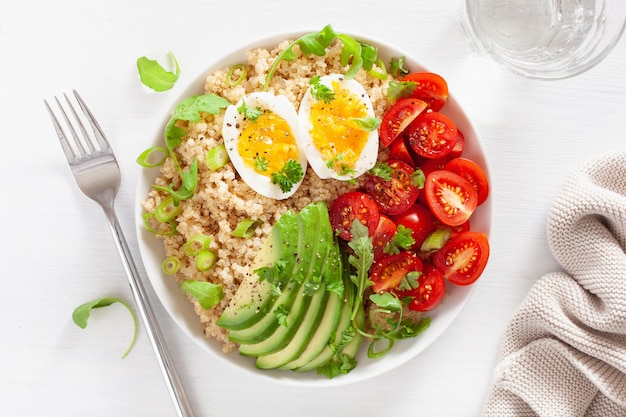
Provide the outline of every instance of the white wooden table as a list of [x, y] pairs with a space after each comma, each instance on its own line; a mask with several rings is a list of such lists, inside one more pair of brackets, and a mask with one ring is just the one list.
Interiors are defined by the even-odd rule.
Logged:
[[169, 50], [175, 53], [182, 70], [179, 89], [199, 75], [214, 58], [259, 36], [332, 24], [337, 30], [365, 33], [413, 53], [423, 64], [447, 78], [452, 93], [465, 106], [485, 141], [490, 163], [495, 214], [491, 239], [493, 257], [465, 310], [447, 331], [423, 353], [399, 369], [361, 383], [329, 389], [298, 388], [256, 381], [213, 359], [186, 337], [171, 319], [149, 287], [155, 310], [197, 416], [380, 416], [426, 415], [431, 416], [477, 416], [486, 395], [501, 339], [508, 320], [533, 283], [545, 273], [559, 268], [549, 252], [545, 234], [546, 214], [564, 178], [577, 165], [598, 154], [626, 145], [626, 39], [598, 66], [577, 78], [552, 82], [533, 81], [513, 75], [472, 54], [456, 20], [462, 3], [457, 0], [376, 2], [321, 0], [314, 2], [278, 0], [203, 1], [121, 0], [90, 2], [74, 0], [43, 1], [3, 0], [0, 4], [0, 115], [3, 178], [0, 204], [3, 257], [0, 272], [0, 416], [171, 416], [175, 413], [143, 328], [130, 356], [120, 359], [133, 330], [126, 311], [119, 306], [92, 316], [86, 330], [79, 329], [71, 320], [72, 309], [82, 303], [108, 294], [131, 301], [128, 284], [99, 207], [81, 195], [72, 180], [41, 100], [75, 87], [83, 94], [103, 125], [119, 159], [124, 176], [117, 207], [131, 247], [139, 257], [134, 230], [135, 185], [140, 169], [134, 158], [149, 145], [155, 127], [169, 110], [171, 97], [146, 91], [138, 81], [135, 59], [143, 55], [163, 60]]

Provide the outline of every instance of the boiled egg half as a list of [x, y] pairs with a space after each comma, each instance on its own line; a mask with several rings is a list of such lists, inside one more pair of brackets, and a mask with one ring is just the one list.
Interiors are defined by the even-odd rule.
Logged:
[[[290, 197], [297, 190], [301, 183], [307, 168], [307, 160], [305, 154], [299, 148], [296, 138], [298, 117], [295, 108], [286, 97], [266, 92], [256, 92], [243, 97], [237, 104], [229, 106], [225, 112], [222, 133], [226, 150], [233, 165], [243, 180], [255, 191], [267, 197], [280, 200]], [[289, 181], [280, 181], [281, 176]], [[301, 175], [296, 175], [298, 170]]]
[[376, 119], [370, 99], [362, 85], [354, 79], [345, 79], [341, 74], [334, 74], [321, 77], [314, 77], [300, 104], [298, 115], [299, 127], [298, 143], [306, 155], [310, 165], [320, 178], [333, 178], [341, 180], [350, 180], [361, 175], [373, 167], [377, 161], [379, 143], [377, 125], [373, 123]]

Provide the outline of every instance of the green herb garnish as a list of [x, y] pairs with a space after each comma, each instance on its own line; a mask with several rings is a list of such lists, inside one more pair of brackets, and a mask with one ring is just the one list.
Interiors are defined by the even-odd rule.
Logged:
[[314, 76], [310, 81], [310, 90], [311, 94], [315, 100], [320, 101], [327, 103], [333, 101], [335, 97], [335, 93], [331, 88], [324, 84], [320, 82], [321, 76]]
[[134, 312], [128, 303], [118, 298], [112, 297], [103, 297], [79, 306], [73, 311], [72, 318], [75, 324], [85, 330], [91, 312], [93, 309], [105, 307], [112, 305], [114, 303], [119, 303], [125, 307], [130, 313], [133, 320], [134, 328], [133, 336], [129, 346], [122, 356], [122, 359], [126, 357], [134, 345], [137, 336], [138, 330], [137, 320]]
[[180, 285], [180, 290], [194, 297], [203, 309], [207, 310], [215, 306], [222, 300], [224, 295], [221, 284], [214, 284], [210, 282], [191, 280], [184, 280]]
[[369, 117], [355, 118], [350, 119], [357, 124], [359, 128], [365, 131], [370, 132], [377, 130], [381, 123], [381, 119], [375, 117], [371, 117], [367, 116]]
[[405, 57], [402, 56], [398, 58], [392, 58], [390, 62], [390, 64], [389, 73], [394, 77], [407, 75], [410, 71], [408, 69], [404, 68], [404, 63]]
[[268, 160], [264, 157], [256, 157], [254, 160], [254, 164], [256, 169], [260, 172], [266, 172], [269, 168], [269, 164]]
[[289, 192], [293, 187], [296, 184], [302, 179], [304, 175], [302, 165], [298, 162], [292, 159], [289, 159], [280, 171], [272, 172], [271, 177], [272, 183], [278, 185], [283, 192]]
[[325, 56], [326, 49], [336, 38], [342, 41], [343, 47], [340, 58], [341, 65], [348, 68], [344, 76], [347, 79], [353, 79], [361, 68], [367, 71], [372, 71], [374, 63], [378, 62], [377, 53], [377, 49], [373, 46], [362, 43], [347, 35], [335, 33], [331, 25], [327, 25], [321, 31], [308, 34], [301, 37], [292, 42], [274, 61], [267, 74], [262, 90], [267, 91], [269, 84], [281, 62], [286, 61], [292, 61], [298, 57], [293, 49], [297, 44], [301, 52], [305, 55]]
[[[389, 328], [384, 328], [378, 324], [374, 325], [375, 329], [374, 333], [367, 333], [355, 320], [358, 313], [362, 306], [362, 299], [366, 290], [374, 284], [369, 278], [369, 270], [373, 262], [373, 250], [372, 239], [368, 235], [367, 227], [357, 220], [352, 223], [351, 231], [353, 238], [348, 244], [353, 251], [349, 258], [349, 262], [356, 272], [350, 277], [357, 289], [357, 293], [352, 313], [353, 327], [364, 336], [372, 340], [368, 348], [368, 357], [375, 358], [384, 355], [393, 347], [395, 340], [416, 336], [428, 327], [431, 319], [425, 318], [416, 323], [411, 320], [402, 320], [402, 302], [396, 295], [389, 292], [371, 295], [370, 300], [377, 306], [370, 313], [370, 322], [375, 323], [374, 317], [379, 314], [389, 315], [386, 321]], [[380, 350], [375, 349], [380, 342], [386, 343], [385, 347]]]
[[392, 181], [394, 171], [392, 167], [386, 162], [376, 161], [375, 165], [370, 170], [371, 175], [377, 176], [386, 181]]
[[259, 107], [252, 107], [248, 106], [244, 99], [243, 101], [242, 99], [242, 103], [237, 109], [240, 114], [243, 114], [246, 119], [252, 121], [256, 121], [263, 114], [263, 110]]
[[169, 56], [174, 64], [175, 72], [170, 72], [166, 70], [156, 61], [143, 56], [137, 59], [137, 65], [140, 79], [143, 84], [157, 92], [161, 92], [169, 90], [174, 86], [180, 75], [180, 69], [177, 61], [173, 53], [169, 51]]
[[409, 97], [413, 93], [416, 88], [416, 83], [411, 81], [395, 81], [393, 80], [389, 82], [387, 96], [390, 101], [393, 102], [397, 101], [403, 98]]
[[398, 225], [396, 232], [389, 243], [388, 243], [384, 249], [384, 253], [391, 254], [396, 254], [403, 250], [407, 250], [411, 248], [415, 242], [414, 237], [413, 239], [412, 235], [413, 230], [402, 225]]

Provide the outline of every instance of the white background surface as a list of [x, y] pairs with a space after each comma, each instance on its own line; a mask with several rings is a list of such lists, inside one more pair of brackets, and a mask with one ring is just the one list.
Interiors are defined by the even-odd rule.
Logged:
[[[403, 416], [409, 413], [432, 416], [477, 416], [481, 411], [506, 323], [533, 283], [544, 273], [558, 269], [546, 243], [545, 224], [550, 204], [567, 174], [579, 164], [598, 154], [626, 145], [626, 39], [598, 67], [570, 80], [547, 82], [522, 79], [472, 54], [457, 22], [461, 2], [456, 0], [379, 2], [371, 5], [362, 1], [334, 1], [155, 1], [1, 0], [0, 5], [0, 145], [4, 175], [0, 204], [3, 255], [0, 284], [0, 416], [173, 416], [174, 410], [143, 328], [134, 349], [124, 361], [119, 358], [130, 340], [133, 327], [126, 311], [119, 304], [93, 314], [85, 331], [71, 321], [72, 310], [80, 304], [109, 294], [132, 302], [125, 275], [99, 207], [77, 191], [41, 100], [74, 88], [82, 93], [112, 142], [124, 175], [117, 205], [118, 214], [141, 270], [133, 222], [136, 180], [140, 169], [134, 160], [150, 143], [156, 129], [172, 106], [172, 99], [214, 59], [256, 37], [303, 29], [318, 30], [330, 22], [337, 31], [364, 33], [411, 52], [423, 65], [447, 78], [452, 94], [465, 106], [483, 137], [490, 162], [495, 213], [491, 238], [492, 254], [489, 266], [460, 317], [432, 346], [405, 366], [366, 382], [329, 389], [295, 388], [251, 379], [208, 356], [179, 330], [148, 287], [161, 326], [197, 416], [357, 416]], [[168, 51], [174, 52], [183, 70], [178, 84], [170, 93], [156, 94], [145, 89], [138, 80], [135, 63], [142, 54], [163, 61]]]

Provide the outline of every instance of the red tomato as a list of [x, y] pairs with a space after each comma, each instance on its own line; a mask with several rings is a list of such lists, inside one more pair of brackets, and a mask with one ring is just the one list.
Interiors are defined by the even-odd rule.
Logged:
[[373, 235], [379, 223], [379, 212], [377, 204], [372, 197], [362, 192], [355, 191], [346, 193], [338, 197], [333, 203], [329, 211], [330, 220], [334, 231], [343, 239], [349, 241], [352, 239], [351, 227], [354, 220], [358, 220], [367, 227], [369, 236]]
[[383, 258], [373, 264], [370, 271], [370, 278], [374, 283], [372, 288], [374, 292], [379, 293], [396, 289], [407, 274], [411, 272], [422, 272], [422, 262], [413, 251], [404, 251], [397, 254], [384, 256]]
[[459, 175], [469, 181], [476, 191], [478, 199], [477, 204], [480, 205], [487, 199], [489, 192], [489, 184], [487, 176], [478, 164], [471, 160], [464, 158], [456, 158], [453, 159], [445, 165], [445, 169], [453, 172]]
[[412, 93], [411, 97], [420, 99], [428, 103], [430, 107], [433, 111], [439, 111], [444, 105], [448, 96], [448, 88], [447, 83], [444, 78], [436, 74], [427, 72], [418, 72], [409, 74], [402, 79], [402, 81], [409, 81], [415, 83], [415, 88]]
[[391, 179], [387, 180], [377, 175], [370, 175], [367, 180], [366, 185], [366, 192], [375, 199], [379, 207], [380, 212], [391, 215], [399, 214], [407, 210], [417, 199], [420, 190], [414, 182], [412, 175], [415, 170], [411, 165], [399, 160], [391, 160], [386, 163], [393, 171]]
[[395, 103], [385, 112], [379, 129], [380, 141], [383, 146], [388, 147], [409, 125], [420, 113], [427, 108], [428, 104], [421, 100], [414, 98], [406, 98], [400, 100]]
[[468, 220], [473, 213], [477, 206], [477, 195], [476, 191], [468, 181], [462, 177], [450, 171], [444, 170], [437, 170], [430, 173], [426, 178], [424, 189], [425, 196], [429, 207], [437, 219], [446, 225], [451, 226], [459, 226]]
[[457, 134], [458, 134], [456, 143], [448, 155], [448, 156], [452, 158], [456, 158], [460, 157], [464, 149], [465, 139], [465, 137], [463, 133], [457, 127]]
[[388, 243], [390, 243], [392, 239], [396, 232], [397, 228], [395, 224], [388, 216], [381, 214], [378, 225], [372, 237], [372, 241], [374, 257], [374, 260], [378, 260], [385, 254], [384, 250]]
[[423, 272], [418, 279], [418, 284], [417, 288], [400, 292], [398, 296], [402, 299], [409, 296], [411, 300], [407, 307], [411, 310], [423, 312], [431, 310], [438, 306], [444, 298], [445, 292], [445, 282], [442, 272], [429, 263], [423, 263]]
[[441, 271], [448, 281], [456, 285], [468, 285], [474, 283], [481, 275], [487, 263], [489, 257], [490, 249], [487, 237], [483, 233], [470, 231], [462, 233], [452, 237], [442, 248], [433, 255], [433, 264]]
[[450, 153], [457, 142], [458, 134], [456, 126], [453, 121], [441, 113], [435, 112], [422, 113], [409, 127], [407, 133], [407, 140], [409, 145], [415, 152], [418, 156], [431, 159], [436, 159], [444, 157]]
[[412, 230], [412, 236], [415, 241], [411, 249], [418, 250], [422, 245], [424, 241], [436, 228], [436, 219], [428, 208], [418, 203], [416, 203], [406, 211], [399, 215], [395, 216], [391, 216], [391, 218], [397, 226], [401, 225]]
[[408, 148], [404, 139], [404, 135], [403, 135], [393, 142], [389, 148], [390, 152], [389, 157], [390, 160], [400, 160], [405, 162], [414, 167], [415, 167], [415, 161], [412, 150]]

